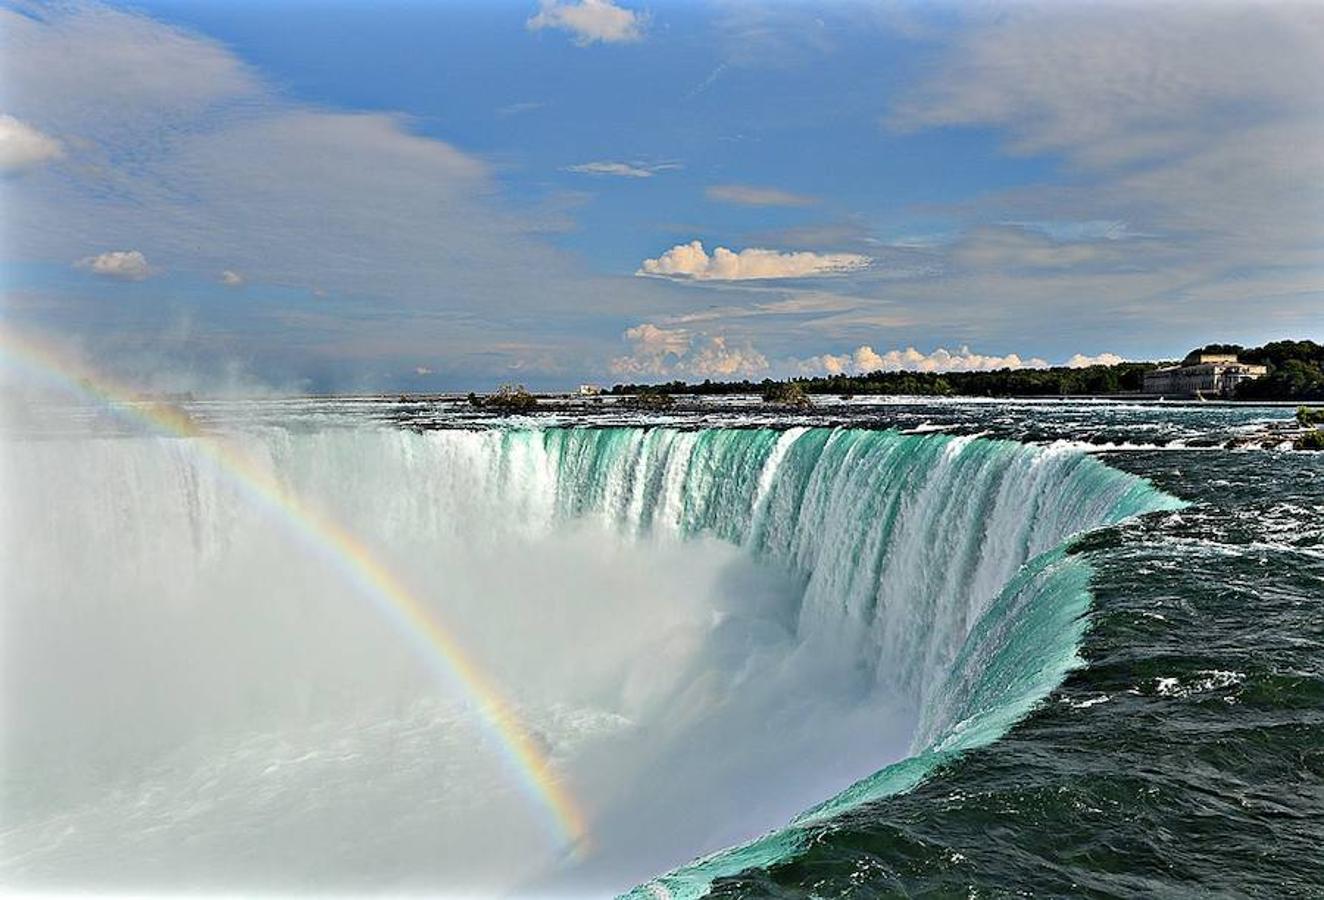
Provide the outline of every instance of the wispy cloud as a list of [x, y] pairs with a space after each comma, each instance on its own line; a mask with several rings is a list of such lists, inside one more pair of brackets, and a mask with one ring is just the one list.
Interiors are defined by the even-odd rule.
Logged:
[[679, 164], [673, 163], [651, 164], [635, 162], [630, 163], [617, 161], [594, 161], [565, 167], [565, 171], [582, 174], [634, 178], [649, 178], [661, 172], [678, 168]]
[[702, 82], [701, 82], [686, 95], [686, 100], [691, 100], [711, 87], [721, 76], [727, 70], [727, 63], [721, 63], [716, 66]]
[[709, 255], [699, 240], [677, 245], [656, 258], [645, 259], [636, 275], [700, 281], [732, 281], [801, 278], [816, 276], [837, 275], [867, 268], [872, 261], [870, 257], [849, 253], [780, 252], [768, 249], [750, 248], [738, 252], [719, 246]]
[[710, 200], [741, 205], [765, 207], [800, 207], [813, 205], [819, 202], [819, 198], [813, 196], [795, 193], [776, 188], [733, 184], [710, 186], [704, 193]]
[[1202, 233], [1205, 247], [1219, 241], [1223, 260], [1230, 250], [1242, 255], [1241, 265], [1263, 260], [1267, 245], [1318, 247], [1324, 232], [1319, 184], [1324, 183], [1324, 156], [1301, 151], [1324, 140], [1324, 6], [1283, 3], [1260, 6], [1163, 4], [1140, 18], [1112, 5], [1044, 4], [988, 15], [974, 13], [935, 72], [895, 104], [885, 124], [901, 133], [957, 126], [997, 128], [1012, 155], [1055, 155], [1074, 167], [1073, 181], [1093, 180], [1075, 189], [1046, 185], [1005, 199], [1039, 215], [1070, 210], [1081, 220], [1096, 223], [1134, 222], [1142, 232], [1165, 234]]
[[861, 305], [861, 299], [822, 292], [795, 293], [773, 301], [741, 306], [713, 306], [703, 310], [660, 317], [655, 321], [671, 325], [744, 319], [766, 319], [774, 317], [795, 317], [799, 318], [829, 315], [856, 309]]
[[1113, 240], [1080, 241], [1056, 241], [1042, 234], [1030, 232], [1018, 227], [991, 227], [975, 228], [950, 249], [950, 259], [955, 265], [978, 270], [998, 269], [1002, 270], [1026, 268], [1037, 269], [1069, 268], [1107, 261], [1127, 258], [1129, 250], [1117, 246]]
[[239, 287], [244, 285], [246, 281], [242, 274], [233, 270], [227, 269], [220, 272], [220, 283], [229, 287]]
[[519, 115], [547, 107], [546, 102], [534, 101], [526, 101], [513, 103], [500, 107], [495, 112], [496, 116], [504, 118]]
[[572, 34], [576, 43], [583, 47], [596, 42], [609, 43], [632, 42], [642, 38], [647, 19], [644, 15], [616, 5], [608, 0], [580, 0], [576, 2], [562, 2], [558, 0], [541, 0], [541, 10], [525, 23], [530, 30], [539, 30], [547, 28], [564, 30]]
[[935, 76], [895, 106], [888, 123], [901, 131], [957, 125], [987, 125], [1007, 128], [1011, 149], [1018, 153], [1066, 152], [1086, 166], [1109, 166], [1157, 159], [1196, 150], [1244, 113], [1238, 105], [1264, 103], [1281, 112], [1318, 111], [1324, 75], [1316, 64], [1324, 46], [1324, 15], [1317, 6], [1281, 4], [1265, 8], [1233, 5], [1208, 8], [1166, 5], [1141, 18], [1115, 7], [1045, 4], [974, 19]]

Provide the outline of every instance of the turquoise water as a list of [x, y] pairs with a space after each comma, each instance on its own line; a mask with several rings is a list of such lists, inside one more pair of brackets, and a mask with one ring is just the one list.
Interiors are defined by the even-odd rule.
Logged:
[[[819, 642], [857, 660], [890, 695], [904, 697], [921, 714], [908, 756], [808, 809], [788, 825], [754, 841], [691, 864], [639, 888], [638, 895], [701, 896], [715, 878], [795, 857], [818, 827], [855, 808], [914, 787], [936, 767], [962, 753], [996, 740], [1076, 666], [1089, 603], [1089, 563], [1065, 550], [1069, 537], [1145, 513], [1180, 508], [1182, 502], [1076, 451], [1027, 447], [1018, 443], [849, 429], [733, 429], [690, 432], [617, 428], [502, 432], [502, 460], [550, 458], [563, 515], [601, 515], [630, 532], [669, 527], [686, 536], [710, 533], [782, 564], [807, 578], [799, 613], [799, 639]], [[514, 480], [524, 476], [516, 462], [503, 475]]]

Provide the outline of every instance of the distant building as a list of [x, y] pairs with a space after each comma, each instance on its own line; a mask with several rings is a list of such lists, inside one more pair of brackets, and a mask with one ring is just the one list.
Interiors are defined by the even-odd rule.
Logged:
[[600, 386], [593, 384], [581, 384], [578, 389], [578, 394], [581, 396], [597, 396], [602, 393], [602, 389]]
[[1259, 377], [1267, 373], [1267, 366], [1240, 362], [1236, 354], [1212, 353], [1202, 353], [1182, 365], [1157, 369], [1144, 374], [1144, 392], [1169, 396], [1206, 396], [1229, 397], [1235, 393], [1237, 385], [1244, 381]]

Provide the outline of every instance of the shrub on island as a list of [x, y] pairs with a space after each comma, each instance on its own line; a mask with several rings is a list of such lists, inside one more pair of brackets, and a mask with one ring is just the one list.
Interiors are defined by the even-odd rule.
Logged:
[[764, 403], [794, 407], [804, 409], [813, 406], [810, 398], [803, 385], [795, 380], [785, 382], [777, 382], [767, 385], [762, 393], [762, 399]]
[[668, 393], [658, 390], [642, 390], [625, 400], [625, 405], [635, 409], [648, 410], [662, 410], [671, 408], [674, 403], [672, 396]]
[[1315, 427], [1324, 426], [1324, 408], [1314, 408], [1303, 406], [1298, 408], [1296, 415], [1296, 419], [1299, 425], [1306, 427]]
[[468, 399], [471, 405], [500, 413], [516, 413], [532, 411], [538, 404], [538, 399], [521, 384], [504, 384], [492, 394], [480, 399], [471, 393]]

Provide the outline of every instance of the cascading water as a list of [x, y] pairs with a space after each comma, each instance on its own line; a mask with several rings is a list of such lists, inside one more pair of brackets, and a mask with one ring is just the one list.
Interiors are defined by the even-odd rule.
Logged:
[[689, 858], [746, 840], [798, 815], [795, 824], [673, 872], [641, 891], [698, 896], [714, 876], [793, 854], [811, 823], [913, 784], [946, 756], [997, 738], [1074, 665], [1088, 599], [1088, 567], [1063, 549], [1069, 536], [1177, 502], [1083, 454], [1005, 442], [844, 429], [507, 429], [437, 431], [251, 428], [223, 435], [293, 494], [345, 524], [438, 610], [514, 701], [591, 821], [592, 847], [580, 861], [559, 858], [494, 754], [473, 731], [464, 696], [440, 687], [402, 649], [401, 635], [318, 560], [301, 558], [270, 515], [254, 508], [186, 439], [127, 437], [4, 441], [11, 588], [5, 601], [5, 880], [40, 883], [199, 886], [234, 885], [612, 891]]

